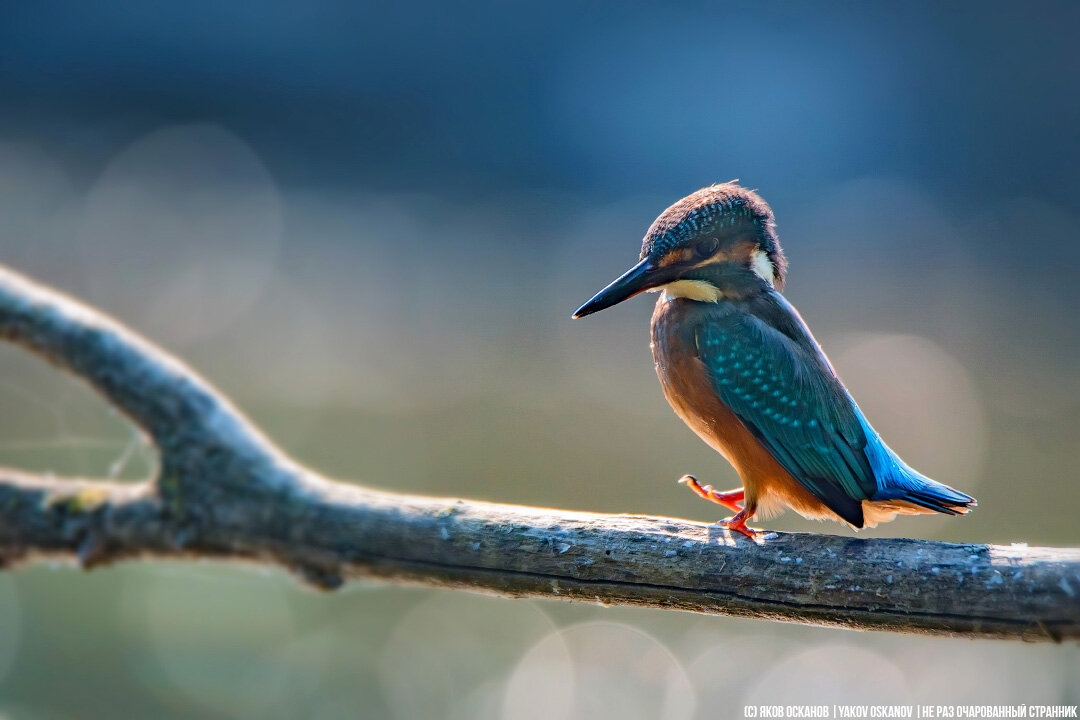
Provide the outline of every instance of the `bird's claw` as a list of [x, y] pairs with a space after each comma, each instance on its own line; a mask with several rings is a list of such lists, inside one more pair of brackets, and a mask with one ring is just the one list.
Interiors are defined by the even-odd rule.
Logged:
[[718, 524], [731, 531], [739, 532], [752, 540], [756, 541], [758, 533], [764, 532], [762, 529], [749, 527], [745, 523], [746, 517], [739, 517], [743, 514], [741, 512], [735, 516], [719, 521]]
[[742, 510], [745, 497], [743, 488], [739, 488], [726, 492], [717, 491], [710, 485], [701, 486], [693, 475], [685, 475], [677, 482], [687, 485], [694, 493], [703, 498], [721, 505], [733, 511], [738, 512]]
[[693, 475], [684, 475], [678, 483], [687, 485], [693, 492], [699, 496], [737, 512], [735, 516], [719, 521], [720, 525], [732, 531], [738, 532], [753, 540], [756, 540], [757, 529], [746, 526], [746, 520], [753, 516], [755, 509], [744, 507], [745, 501], [745, 489], [739, 488], [724, 492], [717, 491], [710, 485], [702, 486]]

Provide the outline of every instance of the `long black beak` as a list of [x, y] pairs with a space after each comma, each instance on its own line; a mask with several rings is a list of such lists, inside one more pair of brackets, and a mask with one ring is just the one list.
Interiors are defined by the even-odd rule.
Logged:
[[666, 268], [659, 268], [654, 265], [651, 258], [645, 258], [615, 280], [575, 311], [572, 318], [580, 318], [601, 311], [650, 289], [666, 283], [671, 279]]

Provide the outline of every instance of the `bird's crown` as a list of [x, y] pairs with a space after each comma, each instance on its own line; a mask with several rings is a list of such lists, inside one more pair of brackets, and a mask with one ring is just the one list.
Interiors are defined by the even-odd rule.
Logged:
[[772, 264], [776, 287], [782, 287], [786, 271], [786, 259], [779, 243], [774, 216], [770, 207], [755, 191], [737, 185], [734, 181], [705, 187], [679, 200], [664, 211], [652, 224], [643, 239], [640, 258], [661, 258], [674, 248], [693, 242], [703, 235], [727, 232], [748, 232], [754, 235], [761, 250], [765, 252]]

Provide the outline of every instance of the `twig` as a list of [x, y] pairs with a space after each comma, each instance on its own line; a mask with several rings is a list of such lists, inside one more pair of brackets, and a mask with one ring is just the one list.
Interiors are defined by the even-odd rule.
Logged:
[[6, 566], [42, 558], [75, 559], [86, 567], [137, 557], [209, 557], [281, 564], [318, 587], [335, 588], [348, 578], [365, 577], [464, 588], [511, 596], [559, 597], [608, 604], [628, 604], [865, 629], [949, 635], [1055, 641], [1080, 639], [1080, 550], [956, 544], [898, 539], [852, 539], [826, 535], [775, 533], [756, 544], [716, 526], [658, 517], [590, 514], [388, 493], [325, 479], [287, 458], [196, 373], [112, 320], [12, 272], [0, 268], [0, 334], [83, 378], [150, 435], [161, 454], [158, 476], [143, 483], [66, 480], [0, 469], [0, 560]]

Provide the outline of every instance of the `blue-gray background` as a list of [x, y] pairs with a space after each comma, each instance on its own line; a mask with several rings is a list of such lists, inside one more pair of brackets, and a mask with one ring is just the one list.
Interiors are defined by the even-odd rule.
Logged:
[[[232, 397], [291, 453], [325, 473], [391, 489], [590, 510], [661, 514], [713, 521], [721, 514], [673, 482], [687, 471], [723, 488], [737, 485], [736, 474], [675, 419], [659, 392], [648, 349], [649, 300], [642, 298], [581, 322], [568, 313], [635, 260], [642, 232], [665, 205], [705, 184], [739, 178], [772, 202], [792, 266], [787, 296], [799, 307], [872, 421], [913, 466], [979, 497], [980, 507], [967, 519], [910, 518], [865, 534], [1077, 546], [1080, 391], [1077, 269], [1080, 262], [1080, 6], [1075, 3], [398, 3], [34, 3], [0, 5], [0, 260], [103, 308], [185, 358]], [[303, 590], [282, 573], [202, 564], [142, 564], [85, 573], [42, 566], [0, 576], [0, 714], [8, 718], [227, 717], [726, 717], [755, 702], [1080, 702], [1077, 649], [881, 636], [706, 617], [359, 585], [330, 597]], [[152, 452], [132, 429], [81, 386], [11, 348], [0, 348], [0, 463], [54, 473], [139, 478], [151, 471]], [[848, 533], [784, 515], [768, 527]]]

